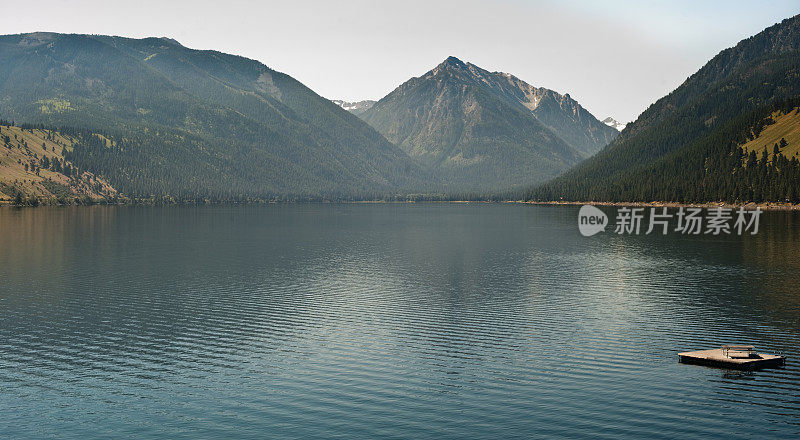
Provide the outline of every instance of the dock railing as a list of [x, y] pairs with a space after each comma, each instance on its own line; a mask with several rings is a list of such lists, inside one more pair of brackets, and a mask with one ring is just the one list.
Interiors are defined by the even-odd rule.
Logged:
[[723, 356], [730, 358], [735, 357], [750, 357], [756, 347], [749, 345], [722, 345], [722, 352]]

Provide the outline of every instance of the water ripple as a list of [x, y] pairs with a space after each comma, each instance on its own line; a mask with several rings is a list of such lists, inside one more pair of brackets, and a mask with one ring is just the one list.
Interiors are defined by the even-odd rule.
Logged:
[[[727, 438], [732, 432], [757, 433], [759, 438], [800, 438], [800, 370], [795, 361], [800, 353], [800, 294], [791, 287], [800, 283], [800, 233], [795, 213], [766, 214], [761, 236], [739, 238], [578, 236], [573, 208], [494, 205], [347, 206], [301, 206], [170, 208], [50, 208], [0, 211], [0, 384], [1, 436], [12, 438], [211, 438], [553, 438]], [[732, 342], [749, 342], [766, 351], [782, 351], [791, 358], [786, 368], [747, 373], [677, 364], [677, 353]]]

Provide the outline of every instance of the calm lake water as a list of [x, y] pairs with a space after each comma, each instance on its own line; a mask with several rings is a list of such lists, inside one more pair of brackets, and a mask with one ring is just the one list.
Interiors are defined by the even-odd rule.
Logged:
[[[577, 207], [424, 204], [420, 205], [298, 205], [197, 207], [111, 207], [0, 209], [0, 437], [5, 438], [468, 438], [721, 438], [725, 437], [800, 438], [800, 215], [793, 213], [765, 213], [758, 236], [580, 236], [577, 227]], [[748, 373], [679, 364], [676, 353], [728, 343], [752, 343], [763, 352], [783, 352], [790, 357], [785, 368]]]

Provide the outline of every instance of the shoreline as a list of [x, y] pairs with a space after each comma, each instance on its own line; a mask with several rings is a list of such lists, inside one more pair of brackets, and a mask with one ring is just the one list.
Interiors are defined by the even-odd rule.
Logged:
[[53, 204], [41, 203], [35, 206], [29, 205], [14, 205], [11, 201], [0, 200], [0, 210], [4, 207], [17, 208], [99, 206], [177, 206], [246, 205], [301, 204], [361, 204], [365, 205], [384, 204], [489, 204], [496, 203], [547, 206], [579, 206], [586, 205], [616, 207], [651, 207], [658, 208], [662, 207], [673, 208], [718, 208], [716, 207], [735, 209], [742, 207], [749, 210], [759, 208], [763, 211], [800, 211], [800, 204], [782, 203], [756, 203], [752, 202], [744, 203], [715, 202], [695, 203], [665, 202], [613, 202], [591, 201], [584, 202], [570, 201], [534, 201], [512, 200], [427, 200], [420, 201], [414, 200], [374, 200], [340, 201], [323, 200], [319, 201], [252, 201], [248, 202], [236, 201], [216, 201], [204, 203], [182, 202], [145, 202], [141, 201], [109, 203], [108, 201], [96, 201], [90, 204]]
[[749, 210], [753, 210], [759, 208], [763, 211], [800, 211], [800, 204], [782, 203], [771, 202], [765, 203], [757, 203], [753, 202], [741, 203], [719, 202], [692, 203], [670, 202], [606, 202], [590, 201], [586, 202], [564, 201], [514, 201], [514, 203], [537, 205], [583, 205], [627, 207], [657, 207], [678, 208], [682, 207], [703, 208], [717, 208], [717, 207], [734, 209], [742, 207]]

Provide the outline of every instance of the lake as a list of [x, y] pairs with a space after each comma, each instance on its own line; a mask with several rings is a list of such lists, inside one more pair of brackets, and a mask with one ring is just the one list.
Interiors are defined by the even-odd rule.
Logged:
[[[369, 204], [176, 207], [73, 207], [0, 210], [0, 438], [418, 438], [720, 438], [731, 437], [800, 438], [800, 217], [799, 213], [764, 213], [757, 236], [613, 235], [581, 236], [577, 227], [578, 207], [499, 204]], [[746, 372], [678, 364], [677, 352], [717, 347], [724, 343], [749, 343], [762, 352], [782, 352], [789, 357], [785, 368]]]

